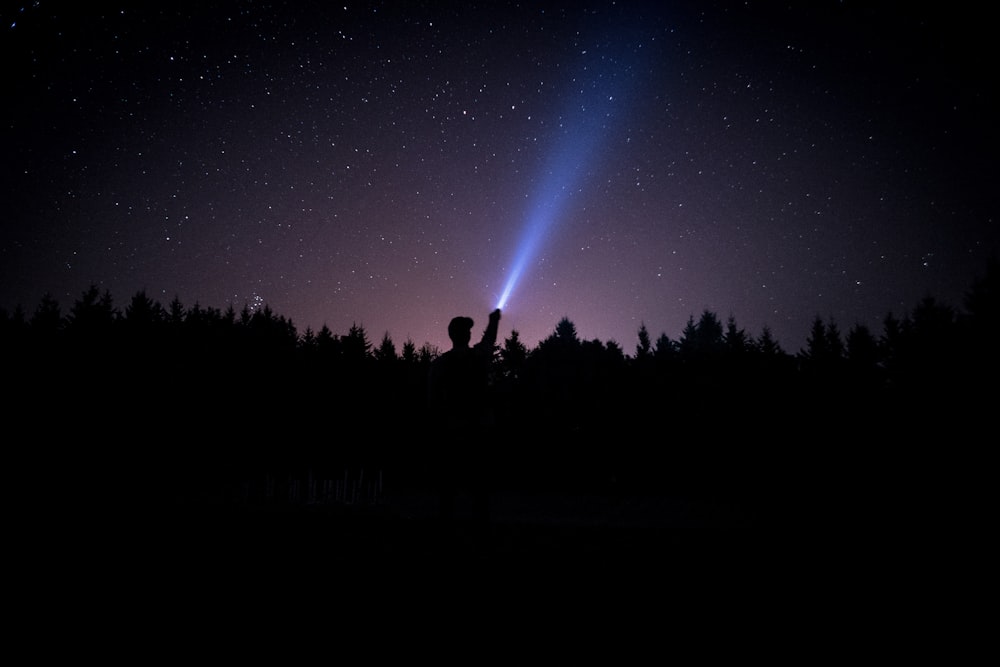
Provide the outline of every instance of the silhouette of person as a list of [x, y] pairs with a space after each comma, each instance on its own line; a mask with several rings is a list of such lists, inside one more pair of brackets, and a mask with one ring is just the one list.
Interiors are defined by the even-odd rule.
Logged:
[[493, 427], [493, 412], [491, 404], [489, 374], [495, 349], [501, 310], [496, 308], [489, 316], [489, 321], [480, 341], [470, 348], [474, 320], [460, 315], [452, 319], [447, 329], [453, 347], [433, 361], [429, 375], [429, 398], [434, 422], [437, 453], [436, 466], [439, 484], [441, 517], [449, 523], [454, 517], [456, 499], [460, 490], [468, 492], [472, 500], [475, 520], [485, 523], [489, 522], [489, 504], [490, 482], [489, 459]]

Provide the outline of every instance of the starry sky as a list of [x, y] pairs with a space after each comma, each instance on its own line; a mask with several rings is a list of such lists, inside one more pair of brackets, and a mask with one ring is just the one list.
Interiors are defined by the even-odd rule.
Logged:
[[985, 5], [864, 2], [351, 2], [79, 3], [40, 1], [2, 4], [3, 105], [0, 114], [4, 209], [0, 221], [0, 307], [33, 309], [48, 292], [67, 310], [90, 284], [111, 292], [119, 309], [140, 289], [166, 306], [176, 296], [185, 306], [264, 307], [290, 318], [300, 333], [326, 325], [337, 335], [360, 323], [376, 344], [387, 331], [399, 349], [406, 340], [448, 349], [447, 323], [455, 314], [472, 316], [479, 332], [506, 290], [500, 339], [516, 329], [529, 348], [553, 332], [562, 316], [572, 320], [581, 339], [613, 340], [633, 355], [640, 325], [677, 339], [688, 319], [707, 309], [759, 336], [765, 325], [788, 353], [802, 349], [815, 316], [835, 321], [844, 333], [859, 322], [879, 333], [886, 313], [906, 314], [927, 294], [956, 307], [997, 246], [997, 102]]

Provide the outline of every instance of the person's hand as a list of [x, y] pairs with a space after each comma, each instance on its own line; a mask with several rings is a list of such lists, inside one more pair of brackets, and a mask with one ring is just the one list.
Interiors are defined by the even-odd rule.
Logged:
[[492, 322], [498, 322], [501, 316], [501, 310], [498, 308], [491, 313], [490, 312], [489, 319]]

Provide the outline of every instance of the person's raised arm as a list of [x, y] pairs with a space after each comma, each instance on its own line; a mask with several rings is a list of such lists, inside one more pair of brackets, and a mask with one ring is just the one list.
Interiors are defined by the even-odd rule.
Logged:
[[481, 340], [480, 345], [486, 349], [492, 351], [496, 343], [498, 332], [498, 326], [502, 311], [498, 308], [490, 313], [488, 324]]

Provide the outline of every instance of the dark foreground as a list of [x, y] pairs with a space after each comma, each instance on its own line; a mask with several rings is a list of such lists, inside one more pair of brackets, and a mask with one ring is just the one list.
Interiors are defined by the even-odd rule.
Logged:
[[693, 577], [744, 585], [768, 585], [792, 581], [828, 586], [878, 575], [886, 586], [912, 575], [929, 562], [971, 542], [963, 521], [924, 505], [899, 503], [865, 506], [845, 495], [821, 503], [792, 498], [747, 500], [663, 494], [594, 494], [504, 490], [491, 493], [488, 518], [474, 514], [471, 497], [460, 493], [452, 520], [440, 517], [437, 495], [424, 490], [410, 490], [365, 501], [235, 502], [229, 501], [129, 503], [127, 499], [51, 507], [27, 517], [18, 550], [33, 567], [46, 563], [52, 580], [74, 572], [90, 582], [106, 579], [157, 584], [204, 581], [250, 588], [275, 584], [332, 585], [429, 573], [465, 572], [494, 575], [509, 572], [584, 573], [586, 583], [622, 581], [639, 578], [650, 584], [669, 580], [678, 586]]
[[964, 517], [954, 514], [959, 502], [922, 503], [911, 498], [853, 497], [845, 491], [819, 502], [815, 496], [749, 497], [678, 493], [550, 492], [501, 489], [491, 494], [489, 519], [477, 520], [469, 496], [459, 495], [454, 521], [442, 521], [434, 492], [418, 488], [387, 489], [383, 496], [366, 498], [230, 498], [159, 502], [123, 497], [33, 507], [35, 513], [15, 512], [25, 518], [8, 567], [22, 596], [9, 599], [24, 619], [57, 619], [93, 638], [94, 625], [121, 637], [156, 637], [153, 646], [186, 640], [196, 624], [218, 640], [217, 629], [241, 618], [267, 630], [278, 625], [315, 627], [344, 641], [343, 624], [328, 625], [332, 615], [374, 629], [403, 626], [453, 629], [458, 620], [484, 627], [555, 622], [574, 611], [603, 626], [625, 617], [653, 624], [678, 613], [689, 622], [717, 629], [721, 613], [742, 629], [761, 624], [787, 641], [837, 640], [834, 651], [873, 636], [883, 642], [930, 626], [937, 637], [946, 618], [975, 622], [961, 598], [984, 587], [986, 524], [973, 525], [979, 512], [968, 506]]

